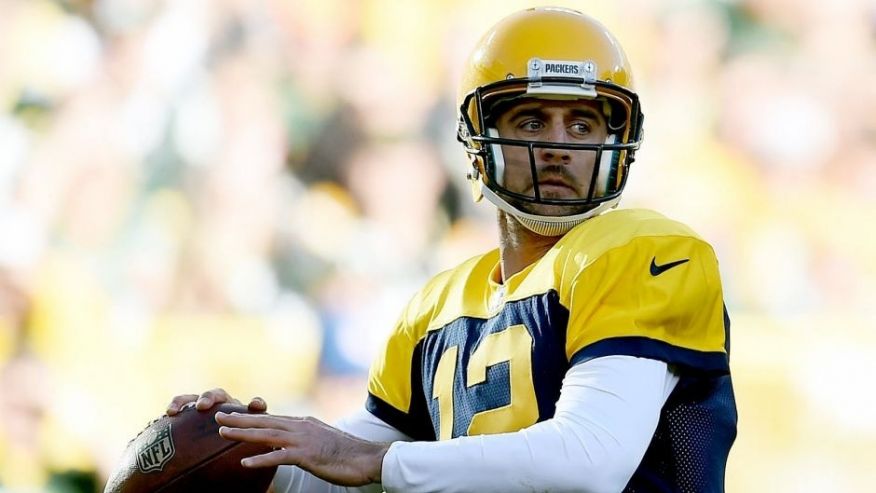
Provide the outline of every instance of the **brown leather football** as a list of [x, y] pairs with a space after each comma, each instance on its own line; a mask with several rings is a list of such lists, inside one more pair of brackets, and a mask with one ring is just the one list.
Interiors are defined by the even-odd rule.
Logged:
[[201, 491], [215, 493], [263, 493], [268, 489], [277, 467], [249, 469], [239, 464], [242, 458], [270, 452], [268, 447], [227, 440], [221, 437], [218, 432], [219, 427], [214, 418], [216, 412], [249, 412], [245, 406], [230, 404], [219, 404], [206, 411], [198, 411], [192, 406], [183, 408], [176, 416], [162, 416], [151, 423], [128, 445], [122, 460], [109, 479], [104, 493], [188, 493]]

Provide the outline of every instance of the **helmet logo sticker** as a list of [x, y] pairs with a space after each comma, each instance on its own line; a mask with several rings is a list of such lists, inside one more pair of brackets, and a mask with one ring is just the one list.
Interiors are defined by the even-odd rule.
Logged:
[[596, 80], [596, 76], [597, 68], [595, 62], [589, 60], [580, 62], [574, 61], [544, 60], [537, 58], [532, 58], [528, 64], [528, 78], [538, 80], [544, 77], [576, 77], [588, 82], [592, 82]]
[[[595, 98], [597, 94], [593, 84], [597, 79], [597, 66], [593, 60], [580, 61], [550, 60], [542, 60], [538, 58], [533, 58], [527, 63], [529, 84], [527, 94], [559, 94], [590, 98]], [[581, 84], [571, 86], [567, 84], [553, 84], [543, 79], [548, 77], [559, 77], [581, 79]]]

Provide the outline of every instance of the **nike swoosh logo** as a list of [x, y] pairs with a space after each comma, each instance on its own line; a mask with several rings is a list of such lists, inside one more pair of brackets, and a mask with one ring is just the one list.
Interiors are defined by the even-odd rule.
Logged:
[[652, 276], [657, 276], [663, 273], [672, 268], [685, 263], [689, 261], [689, 259], [684, 259], [660, 265], [656, 265], [656, 257], [653, 257], [650, 266], [650, 272]]

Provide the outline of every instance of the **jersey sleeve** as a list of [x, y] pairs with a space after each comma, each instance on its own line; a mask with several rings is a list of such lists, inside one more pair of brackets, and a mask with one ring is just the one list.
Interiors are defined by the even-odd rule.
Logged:
[[695, 237], [666, 235], [649, 237], [637, 237], [624, 246], [608, 250], [575, 276], [568, 291], [569, 320], [566, 343], [566, 352], [572, 365], [606, 355], [625, 355], [661, 360], [684, 371], [724, 374], [729, 372], [728, 349], [729, 325], [725, 312], [717, 260], [710, 245]]
[[621, 357], [603, 359], [572, 367], [564, 377], [555, 417], [514, 432], [459, 437], [432, 443], [393, 443], [384, 458], [381, 482], [387, 493], [456, 492], [503, 493], [513, 491], [587, 492], [621, 491], [636, 469], [652, 438], [659, 419], [661, 408], [678, 381], [662, 362]]
[[422, 346], [416, 325], [416, 317], [412, 316], [418, 312], [420, 301], [419, 295], [411, 301], [398, 321], [382, 350], [373, 363], [369, 372], [368, 393], [366, 408], [372, 414], [415, 440], [434, 440], [435, 438], [425, 401], [422, 383]]

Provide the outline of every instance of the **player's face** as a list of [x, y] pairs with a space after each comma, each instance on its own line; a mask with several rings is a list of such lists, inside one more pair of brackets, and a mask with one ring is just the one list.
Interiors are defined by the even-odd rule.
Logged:
[[[496, 121], [496, 127], [501, 138], [571, 144], [604, 144], [607, 136], [607, 126], [600, 101], [576, 100], [565, 101], [532, 99], [523, 101], [502, 113]], [[503, 186], [512, 192], [534, 197], [536, 182], [542, 198], [555, 199], [586, 199], [588, 194], [597, 152], [588, 150], [571, 150], [559, 148], [535, 147], [534, 154], [537, 175], [534, 181], [531, 168], [529, 151], [526, 147], [503, 145], [502, 150], [505, 163]], [[511, 198], [507, 198], [512, 204], [529, 213], [553, 216], [576, 214], [585, 211], [587, 207], [577, 206], [534, 204]]]

